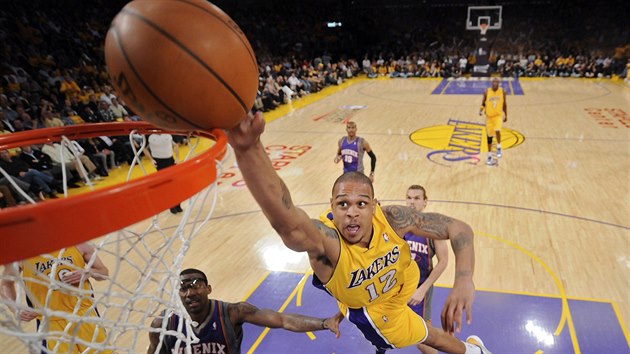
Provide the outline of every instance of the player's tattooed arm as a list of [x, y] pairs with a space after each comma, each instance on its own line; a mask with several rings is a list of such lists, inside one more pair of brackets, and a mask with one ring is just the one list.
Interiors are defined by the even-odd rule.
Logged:
[[437, 239], [443, 239], [447, 238], [451, 240], [451, 245], [455, 254], [456, 272], [454, 285], [445, 302], [441, 317], [443, 329], [450, 334], [461, 328], [461, 314], [466, 311], [466, 318], [470, 324], [472, 304], [475, 292], [473, 280], [474, 264], [474, 248], [472, 228], [467, 224], [459, 220], [435, 213], [422, 213], [407, 207], [399, 206], [388, 206], [383, 209], [389, 223], [399, 235], [403, 235], [407, 232], [411, 232], [417, 235]]
[[445, 215], [434, 213], [422, 213], [414, 210], [408, 207], [398, 206], [387, 206], [383, 208], [387, 219], [390, 224], [399, 234], [403, 235], [407, 232], [412, 232], [415, 234], [435, 239], [449, 239], [449, 228], [453, 223], [453, 219]]
[[327, 226], [319, 220], [315, 219], [311, 219], [316, 228], [324, 235], [329, 238], [334, 239], [339, 239], [339, 236], [336, 230]]
[[[327, 226], [319, 220], [315, 219], [311, 219], [314, 225], [326, 238], [339, 240], [339, 237], [337, 231]], [[316, 256], [316, 260], [329, 267], [333, 267], [332, 263], [328, 256], [324, 253], [323, 253]]]
[[282, 189], [282, 202], [283, 206], [287, 209], [290, 209], [293, 205], [291, 197], [290, 192], [284, 181], [278, 177], [280, 181]]

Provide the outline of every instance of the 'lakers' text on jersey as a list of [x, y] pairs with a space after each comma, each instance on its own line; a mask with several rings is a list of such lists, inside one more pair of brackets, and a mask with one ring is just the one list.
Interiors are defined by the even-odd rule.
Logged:
[[[69, 247], [60, 252], [54, 252], [34, 257], [26, 260], [21, 263], [23, 277], [26, 288], [26, 296], [29, 306], [39, 309], [46, 307], [56, 313], [66, 313], [78, 318], [98, 317], [99, 315], [95, 306], [91, 286], [87, 278], [72, 286], [59, 286], [65, 273], [76, 271], [85, 271], [86, 264], [82, 253], [75, 247]], [[98, 351], [91, 348], [82, 343], [103, 343], [106, 338], [105, 330], [95, 321], [69, 321], [66, 315], [53, 314], [37, 317], [37, 328], [43, 327], [50, 333], [64, 333], [64, 336], [49, 336], [42, 341], [42, 346], [52, 352], [77, 354], [82, 353], [92, 354]], [[104, 354], [111, 354], [112, 350], [97, 350]]]
[[[81, 253], [76, 247], [69, 247], [60, 253], [53, 253], [37, 256], [22, 262], [23, 274], [27, 291], [27, 300], [35, 307], [40, 307], [47, 303], [49, 308], [53, 310], [72, 313], [78, 301], [81, 301], [77, 315], [84, 315], [89, 309], [93, 302], [93, 297], [86, 292], [78, 292], [63, 288], [59, 289], [54, 288], [53, 282], [61, 282], [62, 276], [67, 273], [79, 270], [83, 270], [85, 266], [85, 262]], [[91, 288], [89, 281], [85, 280], [79, 285], [82, 290], [90, 290]], [[50, 287], [55, 289], [50, 295], [48, 302], [46, 298]], [[55, 274], [51, 274], [54, 270]], [[54, 320], [57, 318], [50, 318]]]
[[[415, 290], [419, 280], [419, 272], [416, 263], [412, 261], [409, 246], [390, 226], [380, 206], [376, 206], [376, 212], [372, 219], [372, 237], [367, 248], [346, 242], [340, 236], [340, 256], [332, 276], [328, 282], [322, 286], [337, 300], [340, 311], [353, 323], [375, 347], [385, 349], [400, 348], [418, 343], [426, 338], [427, 328], [422, 318], [416, 314], [407, 306], [407, 302]], [[338, 231], [326, 211], [319, 218], [325, 225]]]

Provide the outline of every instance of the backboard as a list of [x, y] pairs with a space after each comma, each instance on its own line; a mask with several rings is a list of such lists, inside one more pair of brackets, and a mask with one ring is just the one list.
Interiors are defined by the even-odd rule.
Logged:
[[502, 26], [502, 6], [469, 6], [467, 11], [466, 30], [481, 30], [480, 24], [488, 24], [488, 30], [499, 30]]

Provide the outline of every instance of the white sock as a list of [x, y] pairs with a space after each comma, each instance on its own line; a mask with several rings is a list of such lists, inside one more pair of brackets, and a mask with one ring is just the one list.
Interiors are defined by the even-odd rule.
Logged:
[[498, 150], [499, 149], [501, 149], [501, 145], [499, 142], [497, 145]]
[[466, 347], [466, 349], [465, 354], [483, 354], [483, 353], [480, 348], [472, 344], [466, 342], [462, 342]]

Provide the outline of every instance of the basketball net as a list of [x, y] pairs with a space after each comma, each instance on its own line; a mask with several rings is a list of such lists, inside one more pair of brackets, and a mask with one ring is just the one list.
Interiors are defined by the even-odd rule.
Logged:
[[[89, 276], [95, 257], [83, 268], [71, 265], [60, 256], [68, 247], [41, 255], [52, 268], [49, 276], [44, 275], [34, 278], [24, 278], [18, 268], [23, 264], [19, 261], [3, 265], [13, 269], [16, 275], [0, 275], [3, 285], [12, 283], [16, 291], [16, 301], [0, 297], [0, 339], [3, 335], [18, 339], [33, 353], [94, 353], [105, 352], [128, 353], [146, 352], [149, 332], [159, 333], [160, 339], [159, 352], [164, 335], [174, 336], [186, 353], [190, 353], [190, 344], [197, 341], [190, 326], [191, 321], [179, 298], [179, 276], [184, 256], [195, 236], [209, 219], [216, 205], [218, 190], [215, 179], [211, 184], [182, 203], [183, 212], [175, 216], [167, 211], [159, 212], [149, 219], [90, 241], [97, 255], [109, 269], [109, 275], [105, 280], [96, 281]], [[141, 163], [141, 155], [146, 144], [146, 137], [131, 131], [128, 137], [135, 156], [127, 174], [127, 181], [139, 169], [143, 175], [148, 175]], [[63, 283], [55, 269], [63, 264], [84, 273], [78, 285]], [[58, 311], [52, 304], [54, 293], [63, 293], [79, 299], [71, 312]], [[161, 328], [151, 328], [152, 319], [160, 316], [164, 310], [166, 319], [171, 313], [188, 320], [179, 322], [179, 328], [166, 330], [168, 321], [164, 320]], [[27, 304], [26, 298], [36, 299], [29, 294], [26, 286], [27, 282], [40, 284], [47, 288], [44, 303]], [[204, 138], [188, 137], [189, 151], [184, 161], [195, 157]], [[79, 334], [80, 326], [90, 324], [105, 331], [105, 340], [97, 340], [94, 333]], [[36, 321], [24, 322], [19, 320], [19, 312], [34, 311], [39, 315]], [[43, 341], [56, 342], [52, 347], [46, 347]], [[221, 170], [221, 161], [206, 161], [215, 164]], [[64, 136], [61, 142], [66, 144], [71, 141]], [[80, 304], [88, 304], [89, 309], [85, 311]], [[53, 203], [58, 201], [44, 201], [38, 204]], [[28, 237], [28, 235], [12, 235], [16, 237]], [[17, 352], [25, 351], [15, 346]], [[167, 169], [179, 168], [178, 164]], [[4, 252], [11, 252], [10, 245]], [[140, 204], [133, 207], [144, 208]], [[78, 153], [71, 148], [72, 154]], [[10, 339], [1, 339], [5, 343]], [[206, 139], [205, 144], [212, 144]]]

